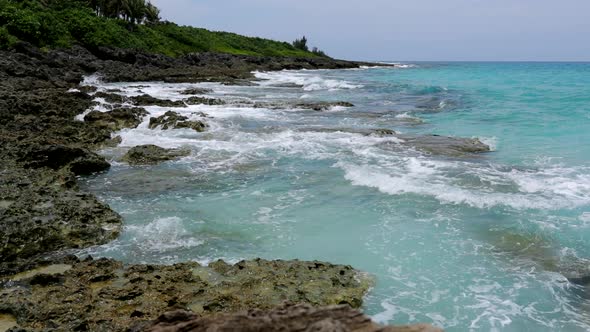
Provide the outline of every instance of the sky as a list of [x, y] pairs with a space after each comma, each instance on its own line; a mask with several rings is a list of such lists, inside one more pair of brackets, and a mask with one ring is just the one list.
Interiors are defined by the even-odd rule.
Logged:
[[183, 25], [190, 25], [220, 31], [226, 31], [284, 41], [291, 41], [304, 35], [308, 38], [310, 46], [316, 46], [332, 57], [354, 60], [441, 61], [590, 61], [590, 0], [366, 0], [362, 1], [344, 0], [151, 0], [161, 9], [163, 18]]

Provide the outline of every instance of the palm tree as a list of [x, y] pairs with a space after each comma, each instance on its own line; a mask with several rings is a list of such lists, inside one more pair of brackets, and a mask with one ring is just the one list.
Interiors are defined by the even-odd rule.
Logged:
[[122, 6], [124, 16], [133, 24], [140, 23], [143, 19], [145, 15], [146, 11], [146, 5], [145, 0], [123, 0], [123, 8]]
[[160, 21], [160, 10], [149, 1], [147, 2], [145, 9], [145, 17], [147, 22], [152, 23], [156, 23]]

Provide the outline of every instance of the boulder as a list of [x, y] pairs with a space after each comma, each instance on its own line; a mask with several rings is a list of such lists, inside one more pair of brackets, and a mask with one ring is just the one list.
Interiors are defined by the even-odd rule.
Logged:
[[[159, 127], [164, 130], [168, 129], [185, 128], [189, 128], [199, 132], [205, 131], [208, 126], [205, 122], [197, 120], [191, 121], [188, 120], [188, 117], [184, 116], [172, 111], [168, 111], [163, 115], [158, 117], [154, 117], [150, 118], [149, 124], [149, 128], [152, 129]], [[202, 117], [206, 117], [205, 113], [196, 113]]]
[[166, 99], [158, 99], [146, 94], [142, 94], [144, 95], [130, 97], [129, 99], [133, 104], [138, 105], [145, 106], [152, 105], [164, 107], [186, 107], [186, 104], [182, 101], [174, 101]]
[[142, 145], [131, 148], [123, 157], [122, 160], [127, 162], [132, 165], [145, 165], [154, 164], [165, 161], [176, 159], [190, 154], [190, 151], [178, 149], [167, 149], [153, 145]]
[[194, 96], [183, 100], [188, 105], [195, 105], [199, 104], [210, 105], [222, 105], [226, 104], [223, 100], [214, 98], [210, 98]]
[[399, 136], [403, 141], [402, 145], [407, 145], [415, 148], [421, 151], [437, 155], [443, 155], [453, 157], [462, 157], [479, 153], [490, 152], [490, 147], [476, 138], [470, 138], [452, 137], [436, 135], [426, 135], [424, 136], [416, 136], [412, 137], [408, 136]]
[[201, 95], [211, 93], [214, 91], [212, 89], [202, 88], [190, 88], [180, 92], [181, 94], [188, 95]]
[[143, 108], [133, 107], [135, 108], [119, 108], [106, 112], [92, 111], [84, 117], [84, 121], [94, 124], [96, 126], [106, 128], [112, 131], [117, 131], [126, 128], [135, 128], [142, 122], [142, 118], [149, 113]]

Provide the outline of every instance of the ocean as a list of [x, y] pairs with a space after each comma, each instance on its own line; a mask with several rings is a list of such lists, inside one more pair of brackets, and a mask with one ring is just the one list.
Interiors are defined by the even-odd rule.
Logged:
[[[149, 94], [158, 98], [177, 100], [187, 97], [179, 92], [196, 86], [213, 89], [209, 96], [239, 103], [218, 106], [196, 105], [172, 110], [207, 122], [210, 128], [202, 134], [188, 129], [148, 130], [148, 117], [138, 128], [121, 130], [122, 145], [101, 151], [114, 164], [109, 172], [82, 179], [82, 188], [98, 195], [125, 218], [124, 230], [118, 241], [79, 252], [97, 257], [111, 257], [130, 263], [172, 263], [189, 260], [206, 263], [220, 258], [232, 262], [251, 258], [320, 260], [351, 265], [372, 275], [376, 282], [365, 300], [363, 310], [379, 323], [403, 324], [420, 322], [431, 323], [451, 331], [590, 331], [590, 293], [580, 278], [590, 275], [590, 63], [480, 63], [459, 62], [453, 63], [404, 63], [394, 67], [363, 68], [351, 70], [285, 71], [256, 74], [255, 86], [228, 86], [215, 83], [184, 84], [156, 83], [101, 83], [97, 76], [87, 77], [87, 83], [97, 84], [101, 90], [119, 89], [128, 95]], [[366, 133], [379, 127], [409, 136], [438, 135], [477, 138], [491, 147], [490, 153], [457, 156], [429, 153], [401, 144], [401, 138]], [[142, 144], [155, 144], [163, 147], [191, 149], [188, 157], [154, 166], [133, 166], [117, 161], [130, 147]], [[293, 105], [314, 101], [347, 101], [355, 107], [334, 106], [324, 111], [303, 110]], [[148, 106], [151, 116], [161, 115], [172, 108]], [[97, 110], [108, 110], [105, 100], [98, 99]], [[207, 119], [193, 112], [206, 112]]]

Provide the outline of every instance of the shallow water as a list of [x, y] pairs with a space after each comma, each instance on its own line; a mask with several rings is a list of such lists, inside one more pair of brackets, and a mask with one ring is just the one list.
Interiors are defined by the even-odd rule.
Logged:
[[[181, 90], [196, 86], [212, 88], [210, 96], [245, 101], [350, 101], [355, 108], [336, 107], [324, 112], [288, 108], [278, 109], [198, 105], [173, 110], [197, 118], [192, 112], [202, 111], [210, 115], [208, 132], [148, 130], [146, 121], [136, 129], [121, 131], [122, 146], [102, 151], [115, 162], [110, 172], [84, 179], [84, 187], [97, 194], [125, 217], [125, 230], [118, 241], [85, 251], [94, 255], [112, 257], [128, 262], [170, 263], [188, 260], [204, 262], [220, 258], [232, 261], [256, 257], [314, 259], [349, 264], [373, 274], [378, 282], [365, 301], [365, 311], [381, 323], [429, 322], [451, 331], [486, 330], [517, 331], [584, 331], [590, 329], [590, 294], [583, 286], [571, 284], [566, 278], [589, 275], [590, 243], [590, 130], [590, 64], [544, 63], [420, 63], [403, 68], [365, 68], [360, 70], [257, 72], [259, 86], [246, 87], [197, 84], [136, 83], [99, 84], [102, 89], [119, 88], [129, 95], [147, 93], [159, 98], [182, 99]], [[396, 137], [364, 136], [347, 129], [387, 128], [410, 135], [435, 134], [480, 138], [495, 151], [470, 158], [451, 158], [420, 153], [409, 148], [401, 148]], [[131, 145], [154, 144], [165, 147], [184, 147], [193, 151], [189, 157], [151, 167], [132, 167], [116, 161]], [[161, 115], [170, 108], [147, 107], [151, 115]]]

